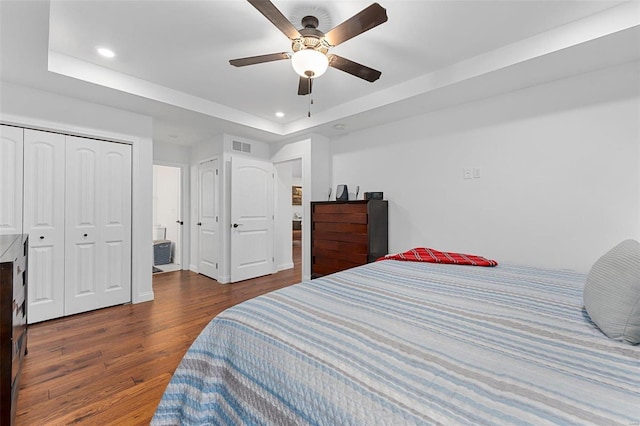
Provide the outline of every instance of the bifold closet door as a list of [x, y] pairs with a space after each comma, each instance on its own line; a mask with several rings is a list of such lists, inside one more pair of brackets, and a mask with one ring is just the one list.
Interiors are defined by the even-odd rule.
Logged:
[[131, 301], [131, 147], [128, 145], [66, 136], [66, 166], [65, 287], [65, 316]]
[[23, 188], [23, 129], [4, 125], [0, 125], [0, 235], [11, 234], [21, 234], [23, 231], [23, 221], [22, 216], [23, 206], [22, 202]]
[[24, 137], [24, 232], [29, 234], [29, 261], [28, 322], [32, 323], [64, 316], [64, 289], [65, 273], [64, 269], [65, 241], [65, 136], [61, 134], [26, 129]]

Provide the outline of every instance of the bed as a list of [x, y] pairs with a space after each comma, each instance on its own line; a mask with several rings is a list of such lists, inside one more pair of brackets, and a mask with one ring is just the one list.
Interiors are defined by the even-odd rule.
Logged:
[[189, 349], [169, 383], [151, 424], [397, 425], [412, 424], [606, 424], [637, 425], [640, 421], [640, 347], [606, 338], [584, 311], [582, 295], [586, 275], [570, 272], [509, 265], [488, 268], [384, 260], [285, 288], [232, 307], [213, 319]]

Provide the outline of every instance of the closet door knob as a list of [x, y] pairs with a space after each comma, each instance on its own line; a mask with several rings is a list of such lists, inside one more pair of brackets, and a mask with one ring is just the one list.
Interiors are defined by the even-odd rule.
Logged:
[[197, 225], [200, 226], [203, 224], [200, 222], [198, 222]]

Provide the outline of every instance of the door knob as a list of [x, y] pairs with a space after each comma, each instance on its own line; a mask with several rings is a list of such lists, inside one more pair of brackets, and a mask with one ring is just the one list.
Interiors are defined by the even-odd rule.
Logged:
[[203, 224], [200, 222], [198, 222], [197, 225], [200, 226]]
[[183, 225], [183, 221], [179, 220], [176, 220], [176, 223], [180, 224], [178, 225]]
[[236, 223], [234, 223], [233, 226], [233, 228], [236, 228], [240, 226], [240, 224]]

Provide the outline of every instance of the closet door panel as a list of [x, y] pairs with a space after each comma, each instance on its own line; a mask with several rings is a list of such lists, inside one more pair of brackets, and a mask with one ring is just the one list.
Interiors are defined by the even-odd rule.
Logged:
[[104, 257], [99, 261], [103, 262], [102, 268], [105, 272], [105, 279], [104, 284], [105, 292], [103, 300], [110, 305], [124, 303], [131, 300], [131, 147], [127, 145], [114, 143], [103, 143], [101, 159], [101, 180], [104, 184], [101, 193], [105, 196], [101, 199], [102, 205], [101, 210], [104, 214], [100, 223], [101, 231], [104, 241]]
[[100, 242], [103, 238], [100, 234], [98, 201], [100, 194], [99, 170], [100, 142], [95, 140], [66, 136], [66, 162], [67, 166], [66, 181], [66, 213], [65, 288], [65, 316], [99, 308], [101, 307], [101, 281], [105, 271], [100, 270], [100, 259], [103, 255]]
[[29, 295], [28, 322], [32, 323], [62, 316], [64, 308], [64, 229], [65, 197], [64, 188], [65, 166], [65, 135], [26, 129], [24, 135], [24, 231], [29, 234]]
[[73, 256], [77, 261], [77, 265], [73, 270], [73, 275], [70, 281], [74, 283], [74, 287], [70, 289], [68, 286], [67, 291], [77, 299], [89, 298], [96, 295], [99, 291], [96, 286], [97, 282], [96, 277], [96, 243], [76, 243], [74, 247], [75, 251]]
[[21, 234], [23, 229], [23, 158], [23, 129], [4, 125], [0, 125], [0, 199], [3, 201], [0, 204], [0, 235], [9, 234]]

